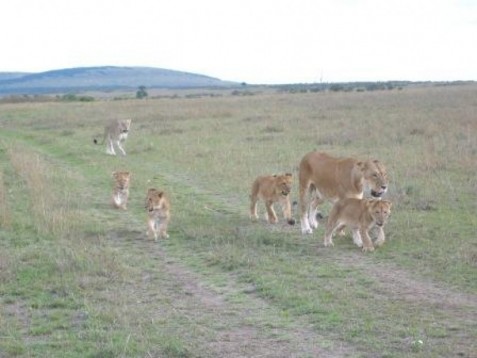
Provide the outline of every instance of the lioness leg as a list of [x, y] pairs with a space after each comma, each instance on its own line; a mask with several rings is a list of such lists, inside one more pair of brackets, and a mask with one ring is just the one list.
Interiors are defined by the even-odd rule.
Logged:
[[255, 196], [251, 196], [250, 215], [251, 220], [255, 221], [258, 220], [259, 216], [258, 218], [257, 206], [258, 198]]
[[126, 153], [124, 149], [121, 145], [121, 141], [119, 140], [118, 140], [115, 142], [118, 148], [121, 152], [123, 156], [126, 156]]
[[374, 247], [371, 239], [368, 233], [367, 227], [363, 229], [361, 229], [360, 232], [362, 239], [363, 242], [362, 251], [365, 252], [369, 251], [370, 252], [374, 251]]
[[383, 227], [377, 226], [377, 231], [378, 231], [377, 235], [377, 239], [375, 243], [376, 246], [380, 246], [384, 244], [385, 240], [385, 236], [384, 232]]
[[113, 142], [109, 137], [106, 141], [107, 143], [106, 153], [112, 155], [116, 155], [116, 153], [114, 149]]
[[267, 216], [268, 222], [273, 224], [277, 222], [277, 217], [273, 207], [273, 201], [267, 200], [265, 203], [266, 208], [267, 212]]
[[311, 228], [317, 228], [319, 224], [317, 220], [318, 206], [323, 203], [323, 201], [320, 197], [316, 196], [316, 197], [312, 199], [309, 206], [308, 217], [309, 224]]
[[308, 202], [308, 192], [309, 184], [304, 182], [300, 178], [299, 189], [299, 196], [300, 214], [300, 218], [301, 228], [302, 234], [311, 234], [312, 232], [308, 218], [308, 211], [309, 207]]

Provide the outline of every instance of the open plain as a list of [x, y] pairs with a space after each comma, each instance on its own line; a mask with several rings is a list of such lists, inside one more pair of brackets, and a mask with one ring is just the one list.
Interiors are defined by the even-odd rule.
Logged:
[[[477, 85], [430, 86], [366, 92], [280, 93], [270, 89], [243, 94], [223, 90], [210, 94], [187, 96], [180, 92], [162, 98], [0, 104], [0, 357], [477, 357]], [[283, 220], [272, 226], [263, 218], [264, 206], [259, 204], [260, 221], [254, 223], [248, 218], [250, 186], [258, 175], [291, 172], [296, 176], [298, 163], [304, 154], [315, 149], [339, 156], [380, 159], [387, 168], [391, 184], [385, 198], [393, 202], [393, 212], [385, 228], [387, 242], [372, 253], [362, 253], [349, 236], [334, 238], [335, 247], [323, 247], [324, 224], [311, 235], [301, 235], [299, 224], [291, 227]], [[172, 204], [169, 240], [148, 240], [144, 199], [149, 186], [167, 190]], [[112, 118], [133, 118], [125, 156], [107, 156], [104, 145], [93, 145], [93, 139], [101, 136], [105, 122]], [[112, 171], [127, 170], [132, 173], [128, 211], [111, 208]], [[291, 197], [297, 201], [297, 179]], [[321, 214], [328, 216], [329, 204]], [[297, 206], [292, 214], [298, 220]]]

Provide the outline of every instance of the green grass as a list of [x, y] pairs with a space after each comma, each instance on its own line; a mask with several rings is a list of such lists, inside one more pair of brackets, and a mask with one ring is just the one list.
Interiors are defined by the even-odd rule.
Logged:
[[[400, 91], [352, 93], [281, 94], [266, 92], [252, 96], [229, 96], [195, 99], [181, 98], [73, 103], [8, 104], [0, 106], [0, 288], [2, 308], [0, 315], [0, 355], [27, 357], [113, 357], [146, 356], [187, 357], [274, 354], [279, 355], [315, 356], [317, 348], [332, 356], [434, 357], [471, 356], [475, 350], [477, 281], [476, 200], [477, 179], [475, 173], [477, 148], [475, 119], [477, 87], [473, 86], [410, 88]], [[335, 239], [335, 248], [324, 248], [322, 226], [311, 236], [301, 236], [299, 226], [248, 221], [249, 187], [257, 175], [290, 171], [296, 174], [300, 158], [313, 148], [347, 156], [378, 158], [387, 166], [391, 181], [388, 197], [393, 203], [393, 214], [385, 230], [389, 241], [372, 254], [362, 254], [348, 237]], [[146, 239], [143, 201], [147, 188], [153, 186], [167, 190], [173, 204], [170, 240], [154, 244]], [[125, 146], [128, 157], [111, 157], [92, 141], [101, 134], [104, 120], [114, 117], [133, 117], [131, 134]], [[114, 211], [110, 206], [112, 171], [124, 168], [133, 172], [128, 212]]]

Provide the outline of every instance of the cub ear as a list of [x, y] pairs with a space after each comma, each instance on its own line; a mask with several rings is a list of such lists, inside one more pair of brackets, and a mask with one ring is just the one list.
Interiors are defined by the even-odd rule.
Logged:
[[112, 172], [112, 177], [116, 177], [117, 176], [117, 172], [115, 171]]
[[157, 196], [160, 198], [162, 198], [164, 194], [164, 193], [165, 192], [161, 191], [157, 193]]
[[376, 159], [372, 161], [373, 163], [378, 164], [379, 164], [379, 160], [376, 160]]
[[292, 173], [285, 173], [285, 177], [286, 176], [292, 177], [293, 176]]
[[374, 200], [364, 199], [363, 198], [364, 204], [364, 206], [367, 211], [371, 211], [375, 210], [375, 204]]
[[392, 202], [391, 202], [387, 200], [383, 200], [382, 202], [387, 205], [388, 205], [389, 208], [393, 207], [392, 206]]
[[366, 168], [366, 164], [364, 162], [360, 161], [355, 164], [360, 170], [364, 170]]

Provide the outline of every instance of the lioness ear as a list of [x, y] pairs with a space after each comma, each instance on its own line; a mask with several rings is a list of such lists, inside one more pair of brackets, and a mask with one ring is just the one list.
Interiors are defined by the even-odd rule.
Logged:
[[165, 192], [161, 191], [157, 193], [157, 196], [160, 198], [162, 198], [164, 194], [164, 193]]
[[360, 161], [356, 163], [356, 166], [362, 170], [366, 169], [365, 168], [365, 163], [361, 161]]
[[292, 177], [293, 176], [292, 173], [285, 173], [285, 176], [289, 176]]
[[379, 161], [377, 160], [373, 160], [373, 163], [378, 164], [379, 164]]
[[117, 173], [118, 172], [114, 171], [112, 173], [112, 177], [116, 177]]

